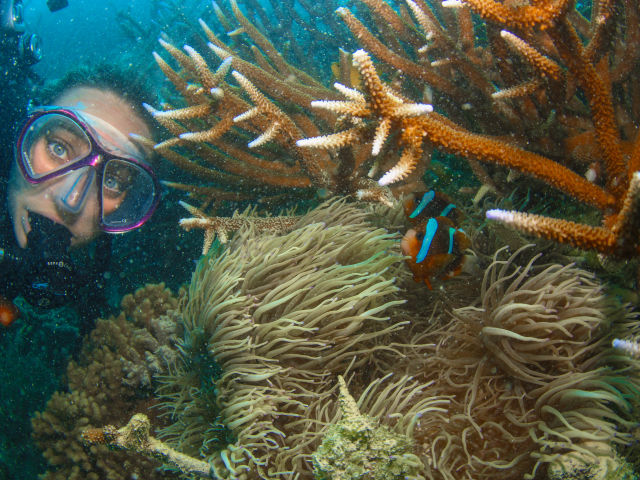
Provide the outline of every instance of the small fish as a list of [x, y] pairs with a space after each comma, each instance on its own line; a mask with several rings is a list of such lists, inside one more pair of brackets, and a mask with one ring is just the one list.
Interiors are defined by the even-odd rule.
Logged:
[[470, 247], [471, 243], [465, 232], [456, 227], [452, 219], [445, 216], [431, 217], [425, 222], [407, 231], [401, 242], [401, 249], [404, 255], [412, 257], [406, 260], [416, 282], [423, 282], [432, 290], [431, 280], [435, 278], [445, 280], [459, 274], [465, 259], [464, 250]]
[[[349, 73], [350, 83], [352, 88], [358, 89], [362, 88], [362, 79], [360, 73], [356, 67], [351, 66]], [[339, 81], [343, 78], [342, 75], [340, 65], [338, 62], [333, 62], [330, 67], [335, 80]]]
[[445, 217], [450, 218], [456, 225], [462, 220], [462, 214], [450, 198], [445, 193], [430, 191], [414, 193], [405, 199], [403, 205], [405, 214], [409, 221], [415, 225], [422, 224], [430, 218]]
[[13, 302], [0, 296], [0, 325], [5, 327], [9, 327], [20, 315], [18, 308], [13, 304]]

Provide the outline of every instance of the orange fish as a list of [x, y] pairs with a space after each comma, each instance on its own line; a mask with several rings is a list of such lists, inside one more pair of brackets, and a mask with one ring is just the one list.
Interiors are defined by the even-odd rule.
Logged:
[[443, 217], [449, 217], [457, 226], [462, 218], [462, 213], [456, 207], [452, 200], [445, 194], [431, 190], [426, 192], [420, 192], [412, 194], [405, 199], [403, 205], [405, 214], [409, 221], [414, 225], [422, 224], [430, 218]]
[[401, 249], [404, 254], [412, 258], [406, 260], [413, 273], [414, 281], [423, 282], [432, 290], [431, 280], [435, 278], [445, 280], [459, 274], [465, 259], [464, 250], [470, 247], [471, 242], [467, 236], [461, 229], [457, 228], [452, 220], [445, 216], [439, 216], [434, 218], [430, 218], [425, 222], [407, 231], [401, 242]]
[[10, 301], [0, 296], [0, 324], [5, 327], [9, 327], [19, 316], [19, 311], [17, 307]]

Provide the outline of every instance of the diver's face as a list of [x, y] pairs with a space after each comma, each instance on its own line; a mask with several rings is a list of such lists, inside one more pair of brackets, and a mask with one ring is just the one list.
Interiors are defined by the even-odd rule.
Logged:
[[[91, 240], [99, 231], [99, 193], [92, 167], [84, 167], [38, 184], [30, 184], [23, 175], [14, 161], [8, 191], [10, 212], [17, 241], [24, 249], [27, 245], [27, 236], [31, 228], [29, 213], [36, 213], [65, 226], [72, 235], [72, 244], [76, 245]], [[144, 120], [138, 116], [128, 103], [112, 92], [91, 87], [75, 87], [62, 94], [54, 103], [58, 106], [72, 108], [80, 112], [97, 134], [102, 145], [124, 156], [140, 157], [140, 149], [129, 138], [130, 132], [150, 138], [150, 132]], [[52, 167], [51, 162], [64, 153], [58, 143], [44, 142], [36, 144], [32, 152], [32, 165], [35, 170], [50, 171]], [[105, 194], [103, 198], [103, 208], [105, 215], [116, 209], [122, 200], [121, 196]], [[71, 139], [64, 138], [62, 142], [68, 148], [74, 148]], [[80, 191], [83, 198], [74, 198]]]

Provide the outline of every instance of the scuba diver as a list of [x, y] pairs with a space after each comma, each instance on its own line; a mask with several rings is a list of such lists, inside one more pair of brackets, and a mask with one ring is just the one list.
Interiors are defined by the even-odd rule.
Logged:
[[[109, 234], [126, 232], [138, 228], [151, 217], [160, 200], [160, 187], [152, 165], [153, 152], [135, 141], [135, 135], [153, 139], [154, 122], [141, 105], [150, 100], [141, 82], [132, 73], [101, 65], [97, 68], [74, 71], [49, 87], [40, 86], [29, 91], [29, 107], [12, 135], [1, 131], [2, 153], [13, 152], [13, 158], [2, 158], [2, 172], [10, 171], [4, 190], [0, 205], [2, 228], [0, 232], [0, 297], [10, 301], [20, 295], [31, 305], [45, 309], [73, 303], [91, 321], [106, 308], [102, 287], [112, 251]], [[27, 63], [13, 62], [14, 68], [24, 68]], [[21, 71], [12, 75], [28, 78], [29, 74]], [[24, 110], [21, 105], [15, 105], [16, 111]], [[18, 0], [8, 1], [15, 7]]]
[[[31, 67], [42, 59], [41, 40], [37, 34], [29, 31], [25, 22], [23, 0], [0, 0], [0, 119], [0, 140], [4, 148], [7, 139], [12, 138], [15, 124], [24, 114], [28, 99], [32, 88], [40, 82]], [[0, 156], [2, 168], [7, 166], [6, 159], [3, 152]]]

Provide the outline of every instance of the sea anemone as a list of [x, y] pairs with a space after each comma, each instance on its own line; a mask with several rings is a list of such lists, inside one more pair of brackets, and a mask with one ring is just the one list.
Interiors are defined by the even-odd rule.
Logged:
[[[395, 352], [388, 337], [403, 327], [403, 322], [388, 319], [392, 308], [405, 302], [398, 297], [395, 277], [404, 274], [403, 261], [397, 250], [398, 237], [366, 222], [366, 212], [341, 200], [327, 203], [304, 216], [295, 230], [286, 235], [258, 234], [249, 228], [239, 231], [221, 252], [213, 252], [201, 260], [193, 276], [186, 301], [181, 308], [185, 334], [180, 347], [183, 361], [179, 368], [164, 378], [160, 394], [166, 413], [173, 423], [160, 434], [186, 454], [203, 457], [215, 465], [219, 477], [262, 478], [311, 476], [311, 454], [320, 443], [321, 433], [338, 414], [335, 386], [338, 373], [358, 372], [360, 386], [385, 375], [378, 366], [386, 353]], [[407, 377], [387, 384], [394, 386], [387, 392], [399, 404], [424, 387]], [[412, 413], [428, 407], [429, 400], [418, 396], [405, 410]], [[371, 402], [366, 412], [381, 415], [382, 408]], [[386, 387], [375, 384], [369, 392], [383, 391]]]
[[573, 453], [595, 460], [600, 455], [610, 454], [609, 443], [625, 444], [631, 441], [632, 416], [640, 385], [640, 375], [636, 361], [617, 354], [610, 346], [615, 333], [632, 329], [632, 324], [622, 310], [612, 308], [592, 274], [573, 266], [550, 265], [538, 270], [533, 266], [535, 258], [524, 267], [514, 266], [518, 253], [506, 260], [500, 260], [498, 253], [484, 275], [480, 304], [454, 310], [448, 323], [427, 332], [418, 342], [435, 344], [432, 353], [416, 360], [416, 378], [434, 382], [430, 394], [451, 397], [447, 417], [423, 417], [414, 434], [431, 469], [427, 477], [453, 479], [524, 478], [532, 478], [542, 471], [544, 465], [558, 461], [564, 454]]

